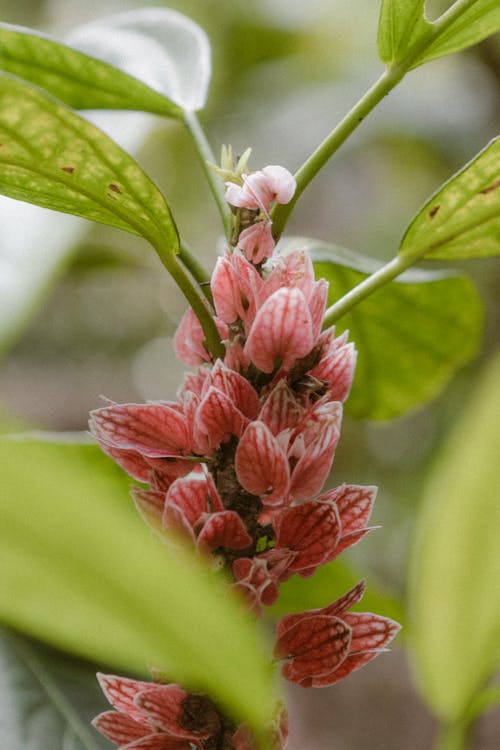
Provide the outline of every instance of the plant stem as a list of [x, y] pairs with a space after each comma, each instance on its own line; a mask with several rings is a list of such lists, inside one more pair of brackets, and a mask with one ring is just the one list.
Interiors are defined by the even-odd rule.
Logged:
[[218, 208], [226, 236], [229, 234], [230, 222], [230, 212], [229, 207], [224, 197], [224, 186], [219, 176], [208, 166], [208, 162], [217, 163], [205, 133], [199, 122], [198, 118], [194, 112], [183, 111], [183, 121], [193, 141], [198, 158], [207, 179], [210, 188]]
[[381, 268], [363, 281], [338, 300], [326, 311], [324, 321], [324, 327], [329, 327], [335, 322], [352, 309], [365, 298], [387, 283], [407, 269], [416, 263], [423, 253], [405, 253], [394, 258]]
[[286, 205], [276, 205], [272, 213], [273, 225], [273, 233], [276, 238], [280, 236], [296, 203], [305, 189], [320, 170], [365, 118], [386, 95], [393, 89], [406, 73], [406, 69], [396, 66], [385, 71], [374, 84], [310, 156], [294, 175], [297, 182], [297, 186], [294, 198]]
[[470, 732], [470, 725], [462, 721], [458, 721], [442, 725], [435, 745], [435, 750], [466, 750]]
[[199, 259], [186, 244], [182, 239], [180, 242], [180, 250], [178, 256], [194, 278], [198, 283], [204, 295], [209, 302], [213, 305], [213, 298], [210, 287], [210, 276]]
[[194, 283], [183, 264], [179, 260], [179, 256], [170, 253], [166, 254], [155, 245], [157, 251], [163, 264], [185, 296], [197, 317], [202, 327], [205, 337], [205, 345], [208, 351], [216, 358], [223, 358], [225, 353], [225, 349], [221, 341], [220, 336], [210, 309], [204, 296], [198, 285]]
[[271, 215], [273, 222], [273, 234], [276, 240], [280, 237], [293, 210], [302, 193], [319, 171], [380, 101], [396, 86], [419, 60], [427, 48], [440, 37], [450, 25], [474, 4], [478, 0], [458, 0], [438, 19], [433, 23], [429, 27], [399, 61], [394, 61], [309, 157], [294, 175], [297, 182], [297, 187], [294, 197], [288, 204], [275, 206]]

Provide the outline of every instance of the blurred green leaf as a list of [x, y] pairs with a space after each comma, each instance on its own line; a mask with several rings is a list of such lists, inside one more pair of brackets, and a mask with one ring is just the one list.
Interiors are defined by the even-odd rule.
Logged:
[[[477, 351], [482, 331], [482, 304], [475, 286], [467, 277], [412, 269], [366, 298], [351, 312], [342, 317], [335, 326], [338, 332], [348, 329], [358, 351], [358, 359], [352, 392], [346, 404], [346, 411], [358, 418], [381, 419], [392, 418], [435, 397], [458, 369], [473, 358]], [[325, 277], [330, 282], [328, 304], [332, 304], [381, 266], [374, 259], [316, 240], [295, 238], [286, 245], [287, 249], [307, 249], [313, 260], [317, 276]]]
[[127, 494], [128, 479], [95, 445], [52, 442], [28, 436], [24, 439], [1, 438], [2, 498], [0, 509], [0, 589], [9, 594], [0, 598], [0, 620], [10, 626], [80, 656], [101, 662], [126, 673], [144, 672], [146, 665], [155, 665], [181, 683], [209, 693], [234, 716], [248, 721], [257, 730], [268, 722], [273, 710], [273, 694], [269, 658], [253, 618], [231, 597], [217, 575], [186, 553], [163, 546], [139, 519]]
[[6, 75], [0, 75], [0, 193], [10, 197], [79, 216], [126, 230], [146, 238], [156, 247], [163, 247], [171, 253], [179, 250], [179, 240], [177, 231], [168, 207], [160, 191], [130, 156], [108, 137], [94, 126], [30, 85]]
[[431, 24], [424, 18], [424, 8], [425, 0], [382, 0], [379, 22], [378, 35], [378, 50], [381, 61], [389, 65], [402, 59], [411, 47], [431, 30]]
[[438, 716], [448, 722], [458, 721], [476, 694], [481, 690], [498, 665], [500, 654], [500, 467], [498, 459], [500, 440], [500, 354], [491, 363], [477, 389], [471, 396], [451, 438], [434, 469], [424, 496], [424, 504], [418, 520], [412, 557], [409, 596], [416, 667], [422, 694]]
[[117, 68], [123, 69], [166, 97], [183, 110], [194, 111], [202, 109], [206, 101], [211, 75], [211, 55], [208, 37], [200, 27], [186, 16], [171, 8], [140, 8], [97, 20], [75, 29], [68, 37], [68, 43], [87, 54], [106, 61]]
[[[459, 51], [475, 44], [500, 30], [500, 6], [497, 0], [462, 0], [454, 4], [434, 22], [429, 22], [425, 15], [425, 0], [382, 0], [378, 33], [378, 46], [380, 59], [389, 66], [404, 61], [409, 54], [412, 58], [410, 67], [414, 68], [433, 59]], [[418, 47], [417, 56], [412, 55], [414, 47]]]
[[21, 748], [32, 750], [41, 750], [65, 747], [72, 750], [106, 750], [110, 744], [90, 726], [90, 719], [108, 706], [98, 686], [95, 667], [68, 657], [12, 632], [3, 629], [0, 633], [0, 692], [2, 699], [0, 706], [0, 723], [2, 727], [2, 743], [5, 750]]
[[0, 23], [0, 65], [1, 69], [34, 83], [48, 91], [65, 103], [77, 109], [96, 109], [101, 108], [141, 110], [179, 118], [183, 112], [176, 104], [138, 80], [118, 69], [31, 30]]
[[[339, 597], [356, 584], [363, 576], [351, 566], [343, 560], [335, 560], [334, 562], [321, 566], [311, 578], [305, 579], [295, 576], [281, 585], [279, 599], [269, 611], [277, 617], [310, 609], [324, 607]], [[369, 581], [363, 600], [354, 608], [358, 611], [372, 611], [395, 620], [404, 624], [404, 611], [402, 606], [395, 596], [391, 595], [375, 582]]]
[[500, 254], [500, 137], [493, 141], [459, 172], [444, 184], [430, 199], [419, 212], [406, 231], [401, 242], [399, 254], [416, 253], [425, 258], [451, 260], [462, 258], [477, 258], [491, 256]]

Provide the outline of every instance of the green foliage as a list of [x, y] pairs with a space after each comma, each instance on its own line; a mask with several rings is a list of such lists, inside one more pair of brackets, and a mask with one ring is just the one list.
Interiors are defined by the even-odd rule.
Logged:
[[[436, 272], [408, 271], [367, 297], [353, 310], [341, 318], [336, 325], [338, 332], [348, 329], [359, 353], [353, 388], [345, 410], [357, 418], [390, 419], [433, 398], [458, 369], [473, 358], [477, 351], [482, 331], [482, 305], [475, 287], [467, 277]], [[329, 305], [333, 303], [379, 268], [379, 264], [365, 256], [314, 240], [295, 239], [292, 244], [307, 249], [313, 259], [317, 275], [329, 280]]]
[[[280, 593], [278, 601], [270, 610], [272, 614], [280, 617], [289, 613], [294, 613], [310, 609], [324, 607], [339, 597], [356, 584], [363, 576], [342, 559], [322, 566], [317, 570], [312, 578], [306, 579], [295, 576], [280, 586]], [[381, 586], [370, 580], [363, 599], [355, 609], [359, 611], [372, 611], [384, 616], [394, 619], [404, 625], [405, 614], [401, 603]]]
[[467, 48], [496, 33], [500, 30], [500, 6], [497, 0], [469, 0], [466, 2], [462, 2], [463, 10], [455, 14], [451, 23], [444, 25], [443, 29], [429, 45], [412, 66], [415, 67], [436, 58], [451, 54]]
[[129, 155], [98, 129], [40, 91], [17, 79], [2, 74], [0, 83], [0, 194], [114, 226], [145, 237], [156, 247], [171, 253], [179, 250], [178, 234], [167, 204], [156, 186]]
[[5, 71], [27, 80], [45, 89], [70, 106], [79, 109], [127, 109], [151, 112], [177, 118], [182, 116], [181, 108], [137, 79], [110, 65], [27, 29], [23, 29], [0, 23], [0, 67]]
[[497, 0], [458, 0], [450, 9], [434, 22], [429, 22], [425, 15], [425, 0], [382, 0], [379, 23], [378, 40], [379, 55], [382, 61], [392, 66], [399, 63], [412, 68], [439, 57], [453, 53], [473, 45], [500, 30], [500, 6]]
[[379, 56], [384, 63], [390, 64], [400, 61], [411, 47], [431, 30], [431, 26], [424, 16], [424, 8], [425, 0], [382, 0], [379, 22], [378, 39]]
[[477, 258], [491, 256], [500, 254], [500, 180], [499, 175], [500, 153], [500, 137], [493, 141], [459, 172], [448, 181], [431, 197], [413, 220], [405, 233], [400, 246], [400, 254], [414, 254], [424, 258], [450, 260], [465, 258]]
[[96, 667], [70, 658], [14, 633], [5, 630], [0, 632], [0, 692], [2, 699], [0, 706], [0, 723], [2, 727], [2, 743], [4, 748], [28, 748], [32, 750], [39, 748], [67, 748], [73, 750], [109, 750], [109, 743], [90, 726], [89, 721], [107, 705], [96, 680]]
[[272, 712], [272, 682], [266, 649], [259, 639], [255, 621], [230, 595], [215, 574], [181, 550], [168, 548], [153, 538], [135, 512], [127, 495], [127, 480], [121, 471], [94, 445], [48, 442], [32, 436], [21, 440], [2, 438], [0, 445], [2, 472], [2, 503], [0, 507], [0, 589], [9, 594], [0, 598], [0, 621], [82, 657], [105, 663], [126, 673], [145, 672], [146, 665], [155, 665], [184, 685], [204, 690], [221, 702], [231, 714], [246, 720], [257, 730], [267, 723]]
[[450, 723], [457, 722], [497, 667], [500, 654], [500, 544], [500, 466], [498, 460], [498, 447], [500, 443], [500, 356], [496, 355], [477, 390], [473, 393], [445, 451], [436, 465], [425, 495], [423, 508], [418, 520], [411, 570], [410, 601], [416, 667], [423, 695], [438, 717]]

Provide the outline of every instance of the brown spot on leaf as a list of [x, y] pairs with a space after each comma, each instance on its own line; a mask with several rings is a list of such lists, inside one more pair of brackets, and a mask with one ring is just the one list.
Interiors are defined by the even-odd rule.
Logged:
[[64, 166], [66, 167], [61, 167], [62, 171], [64, 171], [69, 174], [73, 174], [75, 170], [75, 168], [71, 166]]
[[479, 192], [482, 194], [487, 194], [491, 192], [500, 187], [500, 178], [494, 182], [490, 185]]
[[108, 185], [108, 188], [114, 192], [120, 194], [122, 194], [122, 192], [120, 188], [115, 184], [112, 183]]
[[440, 205], [438, 204], [431, 209], [429, 213], [429, 218], [432, 219], [433, 219], [435, 215], [436, 215], [440, 208]]

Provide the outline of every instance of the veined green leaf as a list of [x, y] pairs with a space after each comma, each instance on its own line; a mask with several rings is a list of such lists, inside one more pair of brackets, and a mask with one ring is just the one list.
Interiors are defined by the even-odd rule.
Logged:
[[382, 0], [378, 33], [379, 56], [388, 66], [408, 60], [408, 67], [413, 68], [431, 60], [469, 47], [494, 34], [500, 30], [500, 6], [497, 0], [458, 0], [434, 22], [428, 21], [425, 15], [425, 0]]
[[415, 659], [422, 694], [438, 716], [449, 723], [461, 718], [475, 696], [479, 694], [497, 667], [500, 655], [500, 488], [500, 465], [498, 459], [500, 440], [500, 357], [497, 353], [478, 388], [471, 396], [449, 442], [435, 467], [424, 496], [424, 504], [418, 519], [411, 569], [410, 602]]
[[6, 750], [21, 748], [32, 750], [56, 749], [79, 750], [109, 750], [109, 742], [99, 735], [90, 724], [91, 719], [108, 706], [96, 680], [96, 667], [55, 651], [9, 630], [1, 629], [0, 634], [0, 692], [2, 699], [0, 706], [0, 723], [2, 727], [2, 743]]
[[145, 237], [157, 248], [165, 248], [165, 252], [177, 252], [179, 248], [178, 234], [167, 204], [159, 190], [133, 159], [107, 136], [91, 124], [30, 85], [7, 75], [0, 75], [0, 194], [114, 226]]
[[146, 666], [156, 665], [181, 684], [210, 693], [234, 716], [247, 721], [260, 731], [273, 712], [273, 691], [268, 654], [254, 620], [228, 592], [215, 573], [180, 550], [163, 546], [148, 530], [137, 515], [127, 493], [128, 478], [94, 445], [52, 442], [28, 436], [24, 439], [1, 438], [2, 496], [0, 507], [0, 589], [9, 594], [0, 597], [0, 621], [79, 656], [106, 664], [124, 673], [144, 673]]
[[178, 118], [183, 114], [181, 108], [164, 96], [130, 75], [110, 65], [60, 43], [32, 30], [0, 23], [0, 69], [32, 82], [45, 89], [62, 101], [77, 109], [131, 109], [151, 112]]
[[[425, 403], [437, 395], [457, 370], [473, 358], [477, 351], [482, 329], [482, 305], [475, 286], [467, 277], [412, 269], [366, 298], [351, 312], [342, 317], [335, 326], [338, 332], [348, 329], [358, 351], [358, 358], [353, 388], [346, 405], [346, 411], [359, 418], [389, 419]], [[313, 259], [317, 276], [325, 277], [330, 282], [328, 304], [332, 304], [380, 267], [378, 263], [362, 255], [311, 239], [294, 238], [286, 247], [306, 249]]]
[[379, 22], [378, 35], [378, 45], [379, 55], [383, 63], [390, 64], [399, 61], [412, 46], [416, 42], [431, 31], [431, 24], [424, 18], [424, 10], [425, 0], [382, 0]]
[[427, 202], [415, 217], [403, 236], [399, 252], [403, 254], [408, 253], [420, 253], [420, 257], [449, 260], [464, 258], [477, 258], [491, 256], [500, 254], [500, 137], [493, 141], [468, 164], [448, 181]]

